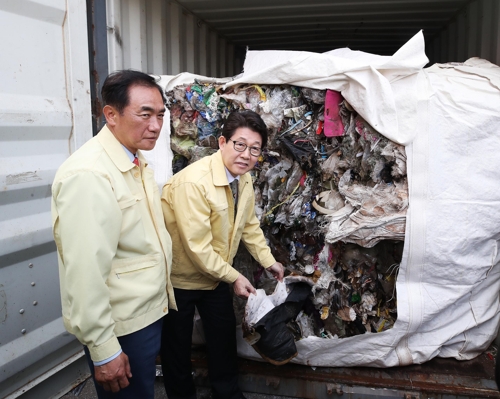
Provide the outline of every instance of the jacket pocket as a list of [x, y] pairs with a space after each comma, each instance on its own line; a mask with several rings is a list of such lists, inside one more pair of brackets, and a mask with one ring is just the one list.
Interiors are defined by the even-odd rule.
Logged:
[[113, 319], [116, 321], [123, 321], [132, 319], [143, 315], [154, 309], [160, 305], [166, 296], [166, 268], [165, 263], [161, 261], [161, 254], [138, 256], [114, 261], [107, 282], [109, 288]]
[[118, 201], [119, 206], [122, 210], [131, 206], [132, 206], [145, 198], [145, 193], [140, 193], [138, 192], [124, 198]]
[[[146, 203], [147, 200], [145, 194], [140, 192], [134, 193], [127, 193], [127, 195], [122, 197], [118, 202], [122, 215], [122, 227], [120, 240], [123, 245], [134, 247], [144, 240], [144, 232], [146, 229], [144, 225], [147, 220], [145, 217], [145, 212], [147, 212], [148, 207]], [[121, 262], [124, 260], [118, 260]]]
[[211, 210], [210, 221], [213, 238], [212, 245], [214, 245], [214, 242], [219, 242], [223, 243], [227, 241], [230, 227], [229, 220], [229, 213], [228, 202], [221, 204], [211, 204]]
[[212, 210], [216, 212], [223, 212], [228, 210], [228, 203], [225, 203], [221, 204], [213, 204], [212, 206]]
[[130, 258], [117, 260], [113, 262], [112, 267], [112, 272], [117, 275], [137, 271], [151, 267], [153, 267], [159, 263], [159, 255], [147, 255], [145, 256], [134, 257]]

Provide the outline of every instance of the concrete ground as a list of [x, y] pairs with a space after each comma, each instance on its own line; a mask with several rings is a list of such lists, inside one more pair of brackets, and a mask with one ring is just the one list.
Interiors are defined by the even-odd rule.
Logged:
[[[71, 399], [76, 397], [80, 399], [97, 399], [96, 392], [92, 380], [90, 378], [62, 397], [62, 399]], [[243, 392], [247, 399], [298, 399], [283, 396], [269, 395]], [[162, 379], [161, 377], [157, 377], [155, 383], [155, 399], [168, 399], [164, 389]], [[197, 388], [197, 397], [200, 399], [211, 399], [211, 394], [210, 389], [201, 387]]]

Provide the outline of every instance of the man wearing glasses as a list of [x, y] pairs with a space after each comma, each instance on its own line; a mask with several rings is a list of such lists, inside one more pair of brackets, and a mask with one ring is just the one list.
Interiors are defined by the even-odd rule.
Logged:
[[209, 377], [215, 399], [244, 399], [238, 384], [235, 328], [236, 324], [229, 287], [232, 283], [235, 294], [245, 299], [256, 290], [245, 277], [231, 266], [241, 240], [254, 258], [276, 278], [282, 280], [284, 272], [282, 265], [275, 260], [267, 244], [254, 210], [255, 202], [253, 185], [249, 172], [254, 166], [267, 142], [267, 127], [258, 114], [252, 111], [230, 113], [224, 124], [219, 141], [219, 151], [190, 165], [177, 174], [163, 187], [162, 206], [167, 228], [173, 241], [173, 261], [171, 277], [178, 309], [169, 313], [164, 322], [161, 354], [165, 388], [169, 399], [187, 398], [196, 399], [195, 387], [192, 379], [190, 355], [194, 313], [196, 306], [202, 319], [207, 346]]

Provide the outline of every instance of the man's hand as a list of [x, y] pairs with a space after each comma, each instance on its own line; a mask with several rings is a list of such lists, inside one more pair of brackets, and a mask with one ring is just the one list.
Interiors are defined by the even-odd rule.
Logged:
[[284, 269], [282, 264], [278, 262], [276, 262], [265, 270], [269, 271], [277, 280], [282, 281], [284, 276]]
[[129, 385], [128, 379], [132, 377], [128, 356], [122, 352], [118, 357], [107, 363], [101, 366], [94, 366], [95, 376], [95, 380], [107, 391], [117, 392]]
[[256, 294], [256, 290], [255, 289], [252, 285], [247, 278], [240, 274], [236, 280], [233, 284], [233, 288], [236, 295], [241, 298], [248, 298], [248, 297], [251, 293]]

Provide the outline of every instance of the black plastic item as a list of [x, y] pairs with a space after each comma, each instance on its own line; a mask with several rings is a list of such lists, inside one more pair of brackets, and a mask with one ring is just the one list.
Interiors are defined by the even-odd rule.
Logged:
[[380, 179], [384, 181], [386, 183], [390, 183], [393, 181], [392, 172], [392, 167], [393, 167], [395, 163], [394, 161], [390, 161], [390, 162], [385, 163], [383, 168], [380, 172]]
[[265, 315], [254, 327], [255, 331], [260, 334], [260, 338], [253, 346], [256, 351], [266, 360], [275, 365], [281, 365], [286, 363], [296, 356], [297, 352], [294, 335], [287, 326], [288, 322], [296, 318], [311, 291], [311, 287], [305, 283], [295, 283], [285, 302], [275, 308]]
[[189, 161], [187, 158], [181, 155], [176, 155], [174, 158], [172, 166], [173, 174], [177, 173], [178, 172], [187, 166]]
[[300, 139], [294, 138], [289, 135], [285, 135], [279, 138], [279, 139], [287, 150], [288, 150], [296, 161], [300, 164], [301, 168], [307, 171], [311, 169], [316, 163], [316, 151], [310, 141], [306, 139]]

